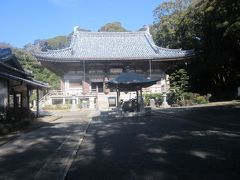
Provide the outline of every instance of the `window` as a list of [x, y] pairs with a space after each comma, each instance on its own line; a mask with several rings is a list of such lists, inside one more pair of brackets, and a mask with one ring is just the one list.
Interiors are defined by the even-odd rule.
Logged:
[[11, 94], [9, 96], [9, 107], [13, 108], [14, 106], [14, 96], [15, 95]]
[[96, 73], [97, 72], [99, 74], [103, 73], [104, 71], [101, 69], [97, 69]]
[[22, 106], [22, 94], [21, 93], [17, 93], [16, 96], [16, 106], [17, 108], [21, 108]]
[[96, 90], [98, 87], [98, 92], [103, 92], [103, 82], [91, 82], [91, 88], [92, 90]]
[[108, 97], [109, 108], [110, 107], [115, 107], [116, 105], [116, 98], [114, 97]]
[[65, 104], [72, 104], [72, 99], [70, 99], [66, 98], [65, 100]]
[[59, 104], [63, 104], [63, 99], [52, 99], [52, 104], [55, 105]]
[[119, 74], [123, 72], [123, 69], [121, 68], [110, 68], [110, 73], [115, 74]]
[[22, 93], [11, 92], [13, 93], [9, 95], [9, 107], [12, 108], [22, 108]]

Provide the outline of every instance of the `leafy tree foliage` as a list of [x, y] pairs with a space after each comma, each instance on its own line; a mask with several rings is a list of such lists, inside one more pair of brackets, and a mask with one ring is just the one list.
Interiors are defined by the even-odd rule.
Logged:
[[59, 89], [60, 87], [60, 79], [55, 74], [51, 72], [40, 64], [29, 52], [22, 50], [15, 49], [14, 52], [16, 55], [19, 61], [26, 71], [27, 71], [31, 72], [34, 76], [35, 79], [49, 84], [51, 87], [51, 89]]
[[153, 34], [154, 39], [157, 44], [163, 47], [176, 48], [178, 48], [179, 44], [178, 39], [176, 33], [177, 28], [185, 14], [185, 12], [191, 1], [192, 0], [172, 0], [174, 1], [170, 1], [164, 2], [157, 7], [154, 11], [154, 15], [155, 19], [154, 25], [152, 27], [151, 31]]
[[44, 46], [45, 44], [45, 48], [51, 50], [61, 49], [69, 46], [70, 44], [70, 37], [68, 36], [57, 36], [53, 38], [51, 38], [46, 40]]
[[170, 82], [170, 86], [171, 88], [176, 90], [176, 89], [181, 92], [185, 92], [188, 88], [189, 83], [188, 80], [189, 82], [189, 77], [186, 70], [184, 69], [179, 69], [172, 73], [169, 77]]
[[179, 69], [169, 75], [170, 86], [172, 93], [171, 93], [174, 98], [176, 101], [176, 102], [180, 101], [179, 102], [183, 100], [183, 93], [187, 91], [188, 89], [189, 81], [189, 77], [186, 70], [184, 69]]
[[111, 22], [113, 23], [108, 23], [101, 27], [98, 31], [101, 32], [127, 32], [127, 31], [123, 26], [122, 28], [122, 24], [119, 22]]
[[[229, 92], [236, 91], [236, 87], [239, 86], [240, 62], [239, 60], [240, 56], [240, 1], [230, 0], [196, 0], [191, 2], [183, 0], [174, 0], [160, 5], [155, 11], [155, 15], [156, 19], [152, 29], [154, 33], [154, 38], [158, 45], [172, 48], [195, 49], [198, 56], [199, 57], [192, 60], [187, 69], [190, 76], [192, 90], [204, 93], [209, 93], [215, 94], [219, 97], [225, 93], [222, 92], [227, 92], [227, 94], [234, 94]], [[230, 97], [221, 97], [224, 98], [232, 98]]]

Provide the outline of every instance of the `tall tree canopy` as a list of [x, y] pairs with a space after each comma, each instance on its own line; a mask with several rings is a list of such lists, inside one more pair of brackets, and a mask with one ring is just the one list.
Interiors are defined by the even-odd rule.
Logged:
[[101, 27], [98, 31], [101, 32], [127, 32], [127, 31], [123, 26], [122, 28], [122, 24], [119, 22], [111, 22], [113, 23], [108, 23]]
[[236, 87], [240, 85], [239, 82], [240, 66], [239, 62], [240, 54], [240, 1], [232, 0], [197, 0], [193, 1], [183, 0], [175, 0], [163, 3], [154, 11], [156, 20], [151, 31], [154, 33], [154, 38], [158, 45], [173, 48], [195, 49], [199, 56], [191, 62], [188, 68], [191, 80], [191, 87], [196, 91], [217, 93], [217, 91], [221, 91], [221, 93], [217, 96], [225, 94], [223, 92], [236, 91]]
[[157, 7], [154, 11], [154, 17], [155, 19], [154, 24], [151, 30], [156, 43], [161, 46], [164, 47], [174, 48], [178, 48], [179, 44], [178, 39], [176, 35], [176, 31], [181, 21], [185, 14], [186, 10], [190, 4], [191, 0], [172, 0], [174, 1], [170, 1], [164, 2]]
[[59, 89], [60, 87], [60, 79], [55, 74], [51, 72], [40, 64], [30, 53], [24, 50], [15, 49], [14, 52], [16, 55], [19, 61], [24, 68], [25, 70], [29, 71], [33, 74], [35, 79], [49, 84], [51, 89]]

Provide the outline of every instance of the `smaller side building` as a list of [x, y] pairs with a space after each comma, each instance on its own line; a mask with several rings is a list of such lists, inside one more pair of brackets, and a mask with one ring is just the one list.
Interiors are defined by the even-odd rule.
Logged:
[[[48, 84], [34, 80], [32, 75], [24, 70], [14, 54], [12, 52], [10, 48], [0, 48], [0, 120], [5, 119], [19, 119], [27, 117], [31, 114], [29, 102], [31, 93], [33, 90], [37, 90], [37, 99], [39, 96], [39, 90], [41, 90], [49, 87]], [[39, 113], [39, 108], [37, 108], [37, 117]]]

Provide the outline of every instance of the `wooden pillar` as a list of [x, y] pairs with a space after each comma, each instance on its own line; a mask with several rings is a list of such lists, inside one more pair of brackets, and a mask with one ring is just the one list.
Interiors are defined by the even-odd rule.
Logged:
[[29, 108], [30, 99], [29, 95], [30, 97], [29, 88], [27, 85], [27, 90], [26, 94], [27, 98], [26, 101], [27, 99], [26, 105], [28, 106], [26, 106], [28, 110]]
[[142, 93], [142, 87], [140, 90], [140, 96], [141, 100], [140, 103], [142, 104], [140, 104], [142, 108], [143, 104], [143, 100]]
[[96, 110], [100, 109], [99, 108], [98, 99], [98, 86], [96, 86]]
[[37, 98], [36, 105], [37, 107], [36, 116], [39, 117], [39, 90], [38, 87], [36, 91], [37, 93]]
[[152, 70], [151, 59], [150, 61], [149, 59], [149, 74], [151, 80]]
[[7, 83], [8, 81], [8, 102], [6, 103], [8, 103], [7, 107], [10, 108], [10, 81], [8, 79]]
[[142, 88], [141, 86], [140, 93], [141, 100], [140, 105], [140, 111], [143, 111], [144, 107], [143, 96], [142, 92]]
[[119, 94], [119, 89], [118, 88], [116, 89], [117, 95], [117, 109], [119, 106], [119, 98], [120, 92]]
[[139, 112], [139, 105], [138, 101], [139, 97], [139, 93], [137, 89], [136, 93], [137, 97], [136, 96], [137, 102], [137, 112]]

